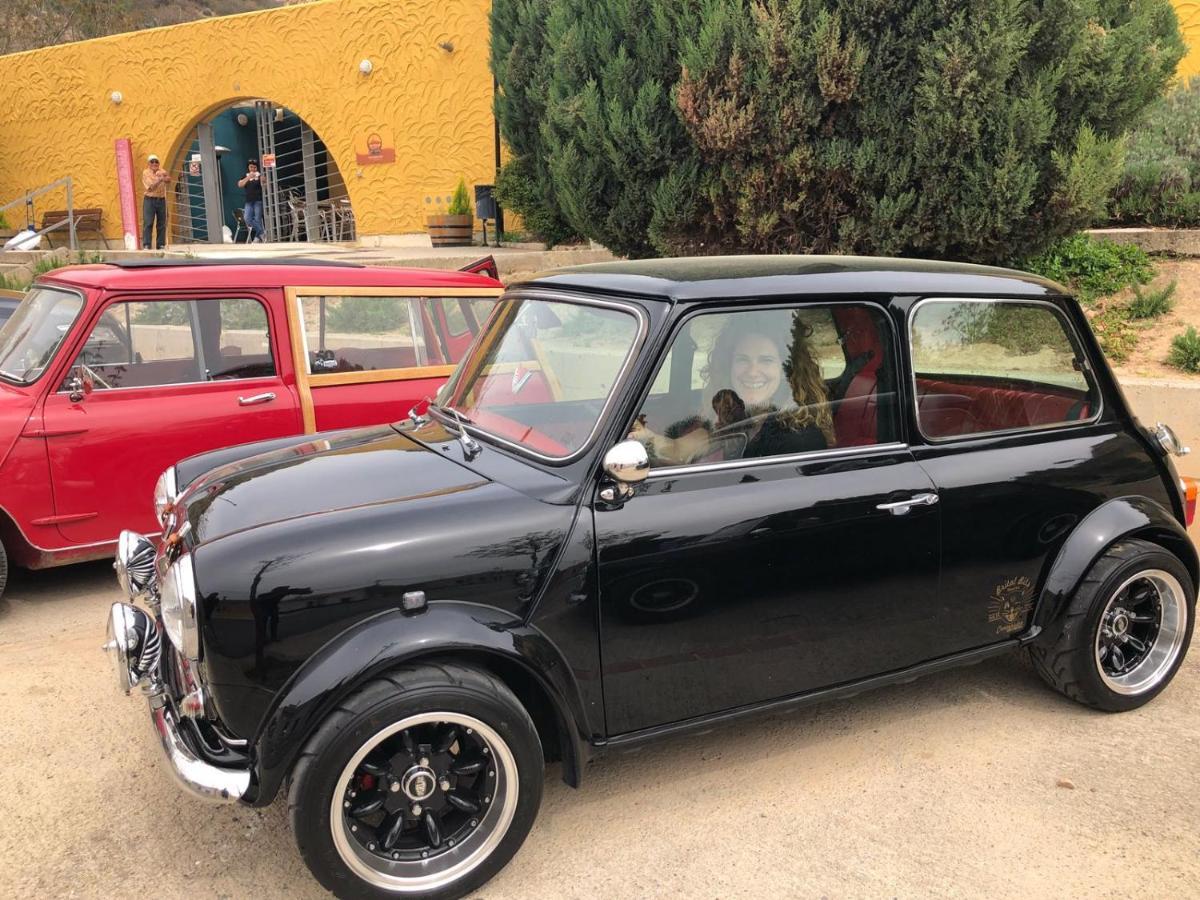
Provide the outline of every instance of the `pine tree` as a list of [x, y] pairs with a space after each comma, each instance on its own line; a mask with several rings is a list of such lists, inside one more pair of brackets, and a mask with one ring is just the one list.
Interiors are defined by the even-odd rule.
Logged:
[[857, 252], [1008, 262], [1026, 255], [1099, 216], [1122, 164], [1122, 135], [1166, 85], [1184, 49], [1170, 0], [622, 0], [495, 0], [493, 17], [541, 31], [538, 58], [522, 61], [523, 78], [496, 67], [505, 100], [498, 107], [504, 135], [531, 181], [529, 192], [576, 231], [625, 254], [744, 252]]

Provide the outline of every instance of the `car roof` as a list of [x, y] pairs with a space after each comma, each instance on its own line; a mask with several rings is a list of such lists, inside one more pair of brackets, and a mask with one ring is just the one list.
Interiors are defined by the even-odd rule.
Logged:
[[523, 287], [537, 286], [682, 301], [841, 294], [976, 296], [981, 295], [1040, 297], [1069, 295], [1069, 290], [1049, 280], [1017, 270], [953, 262], [875, 257], [778, 255], [774, 256], [720, 256], [634, 260], [569, 267], [536, 274], [521, 283]]
[[502, 288], [501, 282], [479, 274], [449, 270], [372, 266], [293, 258], [249, 263], [239, 260], [149, 260], [133, 262], [78, 265], [56, 269], [39, 278], [39, 282], [55, 282], [84, 287], [114, 290], [217, 289], [233, 287], [267, 288], [288, 286]]

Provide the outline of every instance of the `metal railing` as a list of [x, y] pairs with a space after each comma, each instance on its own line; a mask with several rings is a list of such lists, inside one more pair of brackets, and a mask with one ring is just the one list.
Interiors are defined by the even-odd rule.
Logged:
[[74, 211], [72, 178], [68, 176], [27, 192], [23, 196], [0, 207], [0, 215], [11, 208], [22, 206], [26, 212], [26, 225], [32, 230], [36, 224], [34, 198], [65, 187], [67, 218], [33, 232], [38, 237], [64, 227], [68, 228], [70, 249], [74, 252], [78, 249]]

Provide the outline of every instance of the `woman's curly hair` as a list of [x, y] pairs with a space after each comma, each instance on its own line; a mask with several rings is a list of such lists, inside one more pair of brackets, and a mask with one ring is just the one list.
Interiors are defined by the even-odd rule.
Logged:
[[793, 313], [790, 332], [790, 353], [776, 331], [764, 327], [750, 316], [734, 315], [717, 336], [701, 374], [707, 385], [705, 398], [709, 405], [724, 385], [717, 383], [726, 378], [731, 370], [735, 347], [741, 339], [750, 335], [761, 335], [775, 344], [781, 358], [784, 377], [771, 403], [779, 411], [775, 421], [792, 431], [814, 426], [822, 432], [829, 447], [836, 444], [832, 415], [824, 382], [818, 364], [810, 350], [811, 327], [801, 319], [798, 313]]

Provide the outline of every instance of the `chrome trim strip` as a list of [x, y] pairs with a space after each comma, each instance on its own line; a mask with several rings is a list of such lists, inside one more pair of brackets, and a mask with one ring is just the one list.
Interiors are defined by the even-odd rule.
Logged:
[[784, 463], [800, 463], [818, 460], [864, 456], [876, 453], [887, 453], [908, 450], [910, 445], [900, 442], [842, 448], [831, 448], [786, 455], [758, 457], [693, 465], [665, 467], [658, 469], [652, 468], [646, 480], [698, 473]]
[[[930, 444], [939, 445], [978, 438], [1025, 434], [1076, 427], [1097, 423], [1105, 412], [1104, 395], [1095, 376], [1092, 363], [1073, 323], [1054, 302], [1032, 298], [942, 297], [925, 297], [914, 303], [908, 312], [906, 321], [908, 378], [912, 393], [914, 423], [920, 436]], [[925, 304], [941, 302], [970, 303], [1007, 303], [1030, 306], [1043, 306], [1049, 308], [1058, 321], [1063, 325], [1076, 353], [1080, 356], [1086, 368], [1082, 373], [1097, 398], [1097, 411], [1091, 418], [1065, 422], [1034, 425], [1019, 428], [988, 431], [937, 438], [926, 435], [921, 427], [916, 369], [912, 355], [912, 331], [917, 311]], [[950, 378], [955, 373], [944, 373]], [[942, 373], [929, 373], [936, 376]]]
[[[608, 395], [592, 429], [578, 449], [566, 456], [552, 456], [540, 453], [526, 446], [505, 439], [473, 424], [464, 427], [451, 416], [440, 415], [435, 407], [430, 406], [430, 411], [441, 422], [467, 431], [472, 430], [490, 443], [498, 443], [519, 453], [553, 465], [563, 465], [576, 461], [589, 451], [642, 351], [649, 328], [649, 319], [644, 309], [630, 301], [620, 301], [540, 289], [519, 287], [510, 295], [507, 291], [497, 299], [494, 309], [505, 300], [526, 299], [610, 308], [633, 314], [638, 323], [638, 330], [622, 365], [609, 390]], [[456, 371], [445, 384], [449, 384], [460, 374]], [[463, 360], [471, 354], [469, 349]], [[482, 329], [476, 340], [483, 335]]]
[[[170, 387], [201, 386], [209, 386], [214, 385], [228, 387], [232, 385], [258, 381], [275, 383], [277, 386], [282, 384], [282, 377], [277, 373], [273, 375], [264, 375], [245, 378], [227, 378], [179, 382], [173, 382], [151, 385], [138, 385], [98, 388], [99, 393], [106, 394], [117, 392], [144, 390], [152, 390]], [[71, 392], [64, 390], [58, 390], [55, 394], [63, 395]]]

